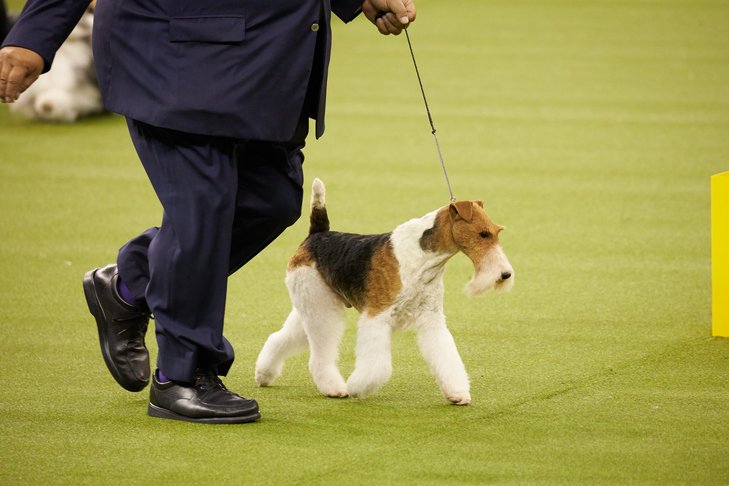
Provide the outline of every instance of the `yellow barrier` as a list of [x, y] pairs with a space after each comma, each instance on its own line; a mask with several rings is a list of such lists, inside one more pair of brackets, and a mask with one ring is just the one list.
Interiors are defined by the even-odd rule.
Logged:
[[712, 248], [712, 335], [717, 336], [729, 337], [729, 171], [711, 176], [711, 226]]

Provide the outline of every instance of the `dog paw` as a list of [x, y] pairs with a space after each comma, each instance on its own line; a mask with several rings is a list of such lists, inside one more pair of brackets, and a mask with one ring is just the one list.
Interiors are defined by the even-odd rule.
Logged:
[[350, 391], [350, 393], [351, 397], [360, 399], [364, 399], [365, 398], [371, 394], [371, 392], [364, 390], [352, 390], [354, 391]]
[[345, 387], [345, 389], [334, 389], [323, 392], [327, 397], [332, 398], [345, 398], [349, 396], [348, 392]]
[[452, 393], [447, 395], [446, 397], [452, 404], [461, 406], [470, 404], [471, 400], [470, 393], [466, 392], [458, 392]]
[[278, 374], [270, 370], [260, 369], [256, 369], [255, 374], [255, 381], [259, 387], [265, 387], [271, 385], [278, 376]]
[[312, 378], [320, 393], [329, 397], [340, 398], [348, 396], [348, 391], [346, 383], [335, 365], [327, 365], [329, 366], [315, 367], [310, 367]]
[[391, 367], [387, 366], [379, 367], [368, 367], [358, 366], [350, 376], [347, 381], [347, 387], [351, 396], [358, 398], [365, 398], [378, 390], [388, 382], [392, 372]]
[[373, 383], [354, 379], [350, 377], [347, 383], [347, 387], [351, 396], [357, 398], [363, 399], [370, 395], [374, 392], [379, 388], [378, 384]]
[[342, 379], [339, 383], [335, 382], [323, 383], [318, 383], [317, 387], [322, 394], [328, 397], [333, 398], [344, 398], [349, 396], [348, 388]]

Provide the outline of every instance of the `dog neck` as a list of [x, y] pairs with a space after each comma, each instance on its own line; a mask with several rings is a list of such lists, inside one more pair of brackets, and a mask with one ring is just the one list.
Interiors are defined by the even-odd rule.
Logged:
[[393, 230], [392, 236], [393, 248], [401, 269], [401, 275], [406, 286], [417, 283], [426, 284], [442, 276], [447, 261], [458, 252], [450, 230], [450, 224], [444, 220], [443, 214], [447, 219], [448, 213], [441, 208], [422, 217], [410, 220], [400, 225]]

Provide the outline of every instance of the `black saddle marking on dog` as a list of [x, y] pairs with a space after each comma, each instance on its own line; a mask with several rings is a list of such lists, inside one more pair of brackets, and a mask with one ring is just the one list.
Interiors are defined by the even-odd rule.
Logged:
[[312, 234], [307, 238], [306, 247], [315, 259], [318, 270], [328, 284], [351, 304], [356, 307], [363, 302], [367, 276], [371, 270], [372, 258], [377, 249], [388, 243], [391, 237], [391, 233], [371, 235], [365, 235], [336, 232], [321, 232]]
[[431, 228], [427, 229], [423, 232], [419, 241], [420, 248], [425, 251], [436, 251], [433, 247], [432, 241], [436, 228], [437, 221]]
[[444, 239], [444, 233], [443, 226], [449, 223], [444, 217], [442, 212], [438, 212], [432, 226], [423, 232], [419, 240], [420, 247], [423, 251], [434, 252], [440, 252], [444, 250], [444, 245], [448, 244], [447, 239]]

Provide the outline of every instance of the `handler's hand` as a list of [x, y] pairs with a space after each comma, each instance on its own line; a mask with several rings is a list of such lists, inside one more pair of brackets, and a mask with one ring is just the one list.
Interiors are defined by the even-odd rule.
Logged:
[[391, 34], [398, 35], [406, 28], [408, 24], [414, 21], [416, 17], [416, 8], [413, 0], [364, 0], [362, 6], [362, 10], [365, 15], [372, 23], [376, 25], [381, 34], [387, 35]]
[[42, 57], [34, 51], [19, 47], [8, 46], [0, 49], [0, 100], [4, 103], [11, 103], [17, 100], [20, 94], [28, 88], [39, 76], [42, 72], [44, 67], [44, 61]]

